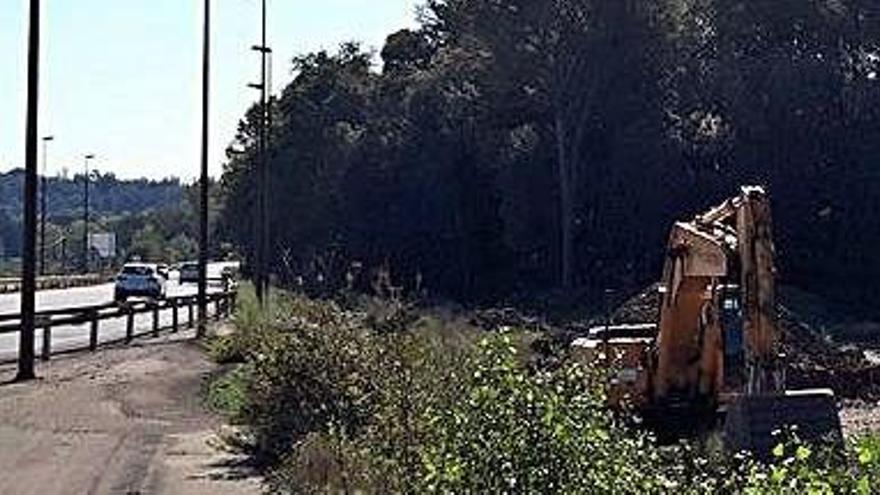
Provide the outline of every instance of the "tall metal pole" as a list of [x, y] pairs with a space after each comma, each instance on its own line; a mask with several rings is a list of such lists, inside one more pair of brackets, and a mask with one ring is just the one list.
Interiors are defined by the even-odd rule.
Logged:
[[40, 236], [40, 274], [45, 276], [47, 272], [46, 268], [45, 253], [46, 239], [45, 235], [46, 231], [47, 211], [47, 185], [48, 163], [48, 142], [55, 140], [53, 136], [45, 136], [43, 139], [43, 157], [44, 161], [43, 172], [41, 179], [41, 186], [40, 201], [41, 205]]
[[38, 101], [39, 79], [40, 4], [40, 0], [30, 0], [29, 18], [28, 67], [28, 86], [26, 128], [26, 169], [24, 191], [24, 222], [22, 279], [21, 286], [21, 326], [19, 342], [18, 370], [16, 380], [20, 381], [34, 379], [35, 286], [36, 268], [36, 225], [38, 150]]
[[265, 146], [263, 138], [264, 125], [261, 121], [259, 133], [258, 153], [260, 157], [257, 173], [257, 182], [256, 201], [257, 203], [255, 219], [256, 235], [255, 264], [254, 277], [256, 296], [260, 305], [264, 303], [263, 262], [263, 224], [262, 220], [263, 214], [263, 192], [264, 184], [263, 167], [265, 152]]
[[268, 263], [268, 225], [267, 190], [268, 186], [267, 131], [267, 56], [272, 50], [266, 46], [266, 27], [267, 15], [266, 0], [262, 0], [262, 36], [261, 45], [252, 47], [252, 49], [261, 53], [261, 82], [257, 84], [250, 84], [249, 86], [260, 90], [259, 133], [259, 151], [260, 159], [257, 172], [257, 183], [256, 200], [257, 204], [255, 222], [257, 243], [255, 251], [255, 272], [254, 277], [257, 298], [261, 305], [265, 302], [268, 283], [267, 267]]
[[261, 99], [262, 116], [261, 131], [262, 147], [261, 162], [261, 245], [263, 251], [261, 257], [262, 294], [264, 301], [268, 299], [269, 281], [269, 258], [268, 221], [268, 135], [267, 120], [268, 116], [267, 99], [267, 57], [269, 52], [267, 45], [267, 0], [262, 0], [262, 9], [261, 76], [262, 80]]
[[82, 271], [84, 274], [88, 273], [89, 265], [89, 244], [88, 240], [89, 232], [89, 185], [90, 179], [89, 164], [89, 160], [93, 159], [94, 155], [89, 154], [84, 157], [85, 168], [84, 173], [84, 209], [83, 218], [84, 222], [83, 239], [82, 266]]
[[197, 337], [203, 337], [206, 332], [207, 308], [207, 275], [208, 253], [208, 180], [209, 108], [209, 99], [210, 79], [209, 75], [210, 63], [210, 0], [205, 0], [204, 5], [203, 59], [202, 118], [201, 165], [200, 198], [200, 240], [199, 263], [198, 300], [198, 318]]
[[259, 50], [261, 54], [260, 113], [259, 146], [260, 150], [260, 161], [258, 173], [258, 199], [257, 224], [258, 228], [257, 283], [257, 297], [261, 304], [265, 303], [266, 296], [265, 292], [267, 275], [266, 270], [267, 265], [266, 254], [266, 242], [265, 223], [264, 219], [266, 215], [265, 192], [267, 185], [267, 176], [266, 171], [267, 165], [266, 120], [266, 52], [266, 0], [262, 0], [261, 44]]

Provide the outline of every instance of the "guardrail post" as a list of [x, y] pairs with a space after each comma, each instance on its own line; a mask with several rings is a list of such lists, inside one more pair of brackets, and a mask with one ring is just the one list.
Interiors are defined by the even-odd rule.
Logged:
[[188, 328], [191, 328], [190, 329], [194, 327], [194, 314], [193, 301], [191, 297], [189, 300], [188, 298]]
[[42, 348], [41, 359], [44, 361], [49, 361], [51, 354], [51, 327], [47, 321], [45, 325], [42, 328]]
[[153, 337], [155, 338], [159, 337], [159, 303], [154, 303], [152, 309], [152, 329]]
[[171, 299], [172, 313], [172, 332], [177, 332], [179, 327], [178, 322], [178, 303], [177, 299]]
[[127, 313], [126, 330], [126, 335], [125, 342], [129, 343], [133, 340], [134, 332], [134, 314], [133, 307], [130, 306], [126, 308]]
[[91, 320], [89, 349], [94, 352], [97, 348], [98, 342], [98, 327], [99, 323], [97, 311], [91, 311], [90, 314]]

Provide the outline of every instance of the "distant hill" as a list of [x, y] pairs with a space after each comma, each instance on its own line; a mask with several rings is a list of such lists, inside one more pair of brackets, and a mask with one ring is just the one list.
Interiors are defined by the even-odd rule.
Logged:
[[[112, 217], [127, 217], [170, 208], [178, 208], [184, 199], [185, 187], [177, 179], [151, 180], [144, 179], [132, 180], [122, 180], [109, 173], [92, 178], [89, 188], [90, 217], [95, 220]], [[16, 256], [20, 254], [23, 207], [24, 170], [17, 169], [0, 175], [0, 257]], [[72, 178], [50, 177], [47, 184], [48, 220], [51, 224], [65, 225], [82, 219], [84, 190], [83, 175], [77, 175]]]
[[[106, 216], [137, 213], [158, 209], [179, 203], [184, 195], [184, 188], [177, 179], [165, 179], [157, 181], [144, 179], [132, 180], [120, 180], [112, 174], [106, 174], [92, 179], [90, 186], [90, 207], [95, 216]], [[48, 214], [50, 219], [68, 218], [82, 215], [84, 185], [81, 174], [69, 179], [54, 177], [48, 178]], [[22, 192], [24, 180], [24, 170], [17, 169], [0, 175], [0, 211], [6, 214], [13, 219], [20, 219], [23, 211]]]

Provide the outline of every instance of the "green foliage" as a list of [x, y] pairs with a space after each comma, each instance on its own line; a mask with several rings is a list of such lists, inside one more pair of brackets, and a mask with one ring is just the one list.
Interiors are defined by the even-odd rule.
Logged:
[[[198, 248], [197, 208], [198, 204], [197, 185], [183, 185], [176, 179], [152, 180], [121, 180], [110, 174], [94, 176], [90, 184], [90, 232], [115, 232], [117, 239], [117, 262], [136, 256], [146, 260], [171, 263], [194, 259]], [[63, 177], [47, 178], [48, 219], [46, 237], [48, 263], [53, 271], [76, 264], [83, 250], [83, 184], [81, 175], [70, 179]], [[19, 256], [21, 243], [21, 227], [15, 219], [21, 217], [20, 193], [23, 176], [21, 171], [15, 170], [0, 176], [0, 192], [15, 190], [0, 197], [0, 257]], [[211, 238], [215, 238], [218, 203], [217, 191], [212, 182], [209, 186], [209, 226]], [[219, 244], [212, 255], [222, 254]], [[230, 254], [227, 246], [223, 254]]]
[[164, 244], [164, 240], [152, 224], [148, 224], [137, 232], [134, 237], [129, 251], [130, 255], [137, 256], [144, 260], [148, 260], [157, 261], [162, 259]]
[[[249, 283], [242, 283], [237, 290], [236, 307], [233, 313], [233, 320], [234, 332], [211, 336], [207, 346], [208, 353], [214, 361], [220, 364], [239, 363], [244, 362], [257, 349], [262, 330], [267, 327], [272, 320], [271, 309], [261, 308], [257, 299], [254, 287]], [[278, 300], [281, 296], [275, 291], [267, 308], [276, 308], [280, 306]]]
[[206, 395], [206, 402], [211, 409], [220, 413], [234, 422], [241, 417], [243, 410], [247, 403], [247, 393], [252, 373], [251, 368], [245, 365], [234, 367], [209, 383]]
[[780, 437], [773, 460], [765, 464], [743, 455], [729, 456], [722, 451], [688, 444], [660, 446], [648, 435], [626, 425], [605, 407], [602, 380], [596, 371], [572, 363], [550, 370], [535, 369], [530, 363], [524, 334], [516, 331], [487, 335], [433, 315], [419, 314], [404, 306], [376, 301], [345, 309], [332, 302], [281, 294], [269, 310], [260, 311], [246, 290], [235, 319], [248, 337], [237, 342], [247, 363], [213, 384], [208, 401], [243, 427], [243, 438], [252, 455], [268, 468], [270, 487], [280, 493], [534, 493], [538, 492], [647, 494], [760, 493], [870, 493], [880, 483], [880, 438], [868, 437], [855, 440], [839, 453], [798, 442], [796, 437]]
[[21, 232], [22, 228], [19, 221], [14, 220], [14, 218], [5, 211], [0, 211], [0, 252], [0, 257], [4, 258], [14, 256], [20, 255], [21, 249]]
[[444, 493], [498, 493], [511, 491], [525, 493], [547, 491], [559, 493], [586, 492], [588, 488], [599, 492], [644, 493], [662, 486], [663, 477], [652, 480], [638, 470], [637, 465], [653, 461], [645, 449], [649, 444], [647, 438], [635, 433], [624, 433], [605, 408], [601, 391], [589, 386], [596, 383], [587, 370], [572, 366], [553, 372], [530, 373], [524, 367], [509, 334], [482, 340], [474, 357], [473, 370], [459, 398], [443, 407], [429, 410], [425, 418], [431, 430], [420, 447], [423, 490]]
[[242, 339], [237, 333], [226, 335], [219, 335], [211, 337], [207, 344], [207, 350], [213, 361], [219, 364], [243, 363], [245, 359]]
[[780, 442], [773, 450], [774, 460], [768, 467], [753, 463], [747, 468], [742, 470], [744, 480], [742, 492], [749, 494], [836, 494], [840, 493], [867, 494], [874, 493], [880, 482], [880, 463], [876, 457], [880, 452], [878, 438], [869, 436], [858, 439], [847, 446], [846, 452], [834, 452], [819, 450], [794, 438], [786, 442]]
[[[173, 178], [158, 180], [139, 179], [135, 180], [123, 180], [110, 173], [105, 173], [92, 178], [90, 190], [90, 206], [95, 217], [104, 217], [159, 209], [181, 201], [184, 190], [179, 180]], [[81, 218], [83, 203], [83, 187], [82, 174], [73, 177], [61, 176], [47, 178], [48, 195], [47, 196], [50, 218]], [[16, 169], [0, 175], [0, 208], [14, 218], [21, 218], [23, 205], [21, 192], [24, 179], [24, 169]], [[75, 169], [80, 171], [80, 162]]]
[[[609, 286], [622, 287], [656, 280], [669, 225], [735, 193], [744, 182], [768, 186], [773, 196], [780, 269], [792, 283], [873, 303], [872, 283], [880, 274], [880, 257], [872, 256], [880, 238], [878, 211], [880, 103], [880, 23], [873, 3], [861, 0], [759, 2], [691, 0], [429, 0], [419, 28], [391, 33], [382, 51], [383, 71], [371, 71], [368, 53], [349, 43], [335, 53], [318, 52], [295, 58], [293, 78], [272, 105], [272, 265], [282, 282], [300, 277], [342, 287], [348, 262], [359, 261], [369, 270], [387, 262], [395, 271], [395, 283], [413, 288], [417, 273], [432, 292], [467, 300], [546, 291], [558, 286], [566, 245], [573, 282], [590, 296]], [[231, 154], [221, 183], [225, 202], [221, 221], [224, 235], [253, 259], [258, 109], [244, 115], [233, 146], [244, 153]]]
[[[128, 250], [134, 231], [157, 225], [164, 225], [158, 219], [163, 216], [158, 211], [175, 210], [174, 216], [183, 217], [181, 213], [185, 187], [176, 179], [154, 180], [122, 180], [109, 173], [92, 178], [90, 185], [90, 215], [94, 231], [111, 231], [117, 233], [118, 247], [123, 257]], [[82, 252], [83, 183], [81, 175], [71, 179], [64, 177], [47, 177], [47, 212], [48, 216], [47, 245], [51, 246], [48, 255], [60, 264], [60, 244], [62, 235], [66, 237], [68, 254]], [[19, 256], [21, 245], [21, 227], [16, 219], [22, 218], [21, 194], [23, 177], [23, 170], [14, 170], [0, 175], [0, 252], [0, 256]], [[190, 250], [181, 250], [179, 244], [173, 248], [178, 252], [185, 251], [188, 256]], [[142, 243], [136, 250], [143, 251], [150, 249]], [[168, 226], [177, 229], [177, 224]]]

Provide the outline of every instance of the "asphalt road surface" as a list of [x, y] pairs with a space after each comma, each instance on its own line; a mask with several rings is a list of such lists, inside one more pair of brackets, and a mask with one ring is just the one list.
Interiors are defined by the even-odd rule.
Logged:
[[[103, 285], [56, 290], [39, 291], [36, 297], [37, 311], [102, 304], [112, 302], [114, 295], [114, 285], [109, 283]], [[51, 341], [53, 353], [68, 350], [87, 347], [89, 339], [89, 324], [83, 325], [53, 327], [51, 331]], [[98, 335], [99, 344], [122, 340], [125, 336], [126, 327], [124, 317], [100, 321]], [[9, 362], [17, 359], [19, 337], [16, 333], [0, 335], [0, 362]], [[197, 294], [197, 285], [188, 283], [184, 284], [179, 283], [176, 272], [172, 272], [171, 277], [167, 284], [167, 297], [193, 295]], [[0, 314], [17, 314], [20, 310], [20, 293], [0, 295]], [[147, 333], [152, 329], [152, 314], [146, 313], [135, 315], [135, 334]], [[160, 327], [170, 326], [172, 322], [172, 310], [162, 310], [160, 314]], [[37, 356], [42, 351], [42, 330], [38, 329], [35, 336]], [[183, 326], [187, 323], [188, 314], [186, 308], [181, 308], [179, 315], [179, 323]], [[213, 264], [209, 266], [209, 277], [218, 277], [220, 265]], [[218, 285], [209, 286], [209, 291], [220, 290]], [[213, 310], [213, 305], [209, 305], [209, 315]]]

